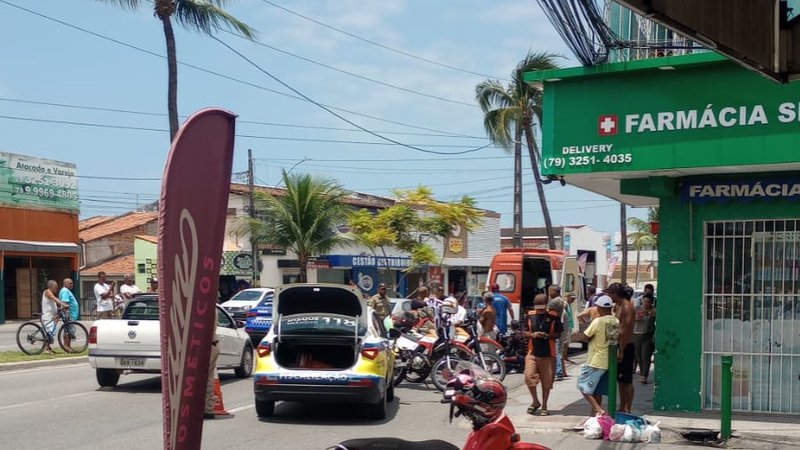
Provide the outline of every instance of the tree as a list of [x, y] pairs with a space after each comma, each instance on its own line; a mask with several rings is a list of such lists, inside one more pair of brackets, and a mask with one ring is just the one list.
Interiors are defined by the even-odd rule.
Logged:
[[428, 241], [434, 239], [445, 241], [458, 226], [471, 232], [481, 225], [483, 213], [476, 206], [474, 199], [466, 196], [452, 202], [442, 202], [434, 199], [432, 191], [428, 188], [421, 186], [412, 190], [394, 190], [395, 205], [381, 210], [374, 214], [366, 209], [357, 210], [349, 219], [350, 233], [354, 240], [370, 249], [373, 255], [387, 257], [389, 248], [395, 248], [410, 255], [411, 263], [405, 270], [406, 275], [426, 264], [441, 263], [444, 255], [438, 255]]
[[[168, 112], [170, 128], [170, 143], [174, 139], [179, 127], [177, 103], [177, 67], [176, 46], [172, 22], [173, 15], [178, 23], [186, 28], [210, 35], [215, 31], [225, 29], [236, 33], [249, 39], [253, 39], [256, 31], [221, 8], [231, 0], [153, 0], [146, 2], [154, 4], [154, 14], [162, 23], [166, 42], [168, 69]], [[115, 4], [125, 9], [132, 10], [137, 10], [147, 1], [143, 0], [97, 0], [102, 2]]]
[[627, 222], [631, 227], [635, 229], [632, 233], [628, 234], [628, 240], [633, 248], [636, 250], [636, 268], [635, 281], [634, 285], [638, 287], [639, 279], [639, 274], [640, 254], [641, 250], [651, 248], [649, 249], [657, 248], [658, 242], [657, 236], [652, 233], [650, 223], [658, 221], [658, 207], [650, 207], [648, 210], [648, 219], [647, 221], [634, 217], [629, 218]]
[[240, 237], [250, 234], [255, 244], [268, 244], [282, 247], [296, 254], [300, 265], [300, 282], [307, 282], [307, 265], [311, 257], [326, 253], [339, 245], [347, 245], [347, 239], [336, 232], [336, 228], [346, 223], [350, 208], [342, 202], [346, 193], [336, 181], [328, 178], [319, 178], [306, 174], [288, 174], [283, 170], [282, 179], [286, 189], [284, 195], [274, 195], [264, 192], [255, 192], [255, 201], [256, 217], [241, 218], [234, 226], [233, 234]]
[[521, 163], [521, 136], [525, 134], [532, 169], [548, 237], [549, 249], [556, 249], [555, 237], [539, 168], [541, 158], [533, 134], [533, 126], [542, 122], [542, 90], [525, 83], [523, 79], [524, 73], [539, 70], [548, 70], [558, 68], [553, 60], [556, 56], [548, 53], [530, 53], [517, 64], [511, 75], [512, 80], [506, 87], [500, 80], [487, 80], [476, 85], [476, 98], [484, 114], [484, 126], [489, 139], [507, 151], [511, 150], [513, 144], [515, 163], [514, 186], [514, 228], [513, 243], [514, 247], [522, 247], [522, 202]]

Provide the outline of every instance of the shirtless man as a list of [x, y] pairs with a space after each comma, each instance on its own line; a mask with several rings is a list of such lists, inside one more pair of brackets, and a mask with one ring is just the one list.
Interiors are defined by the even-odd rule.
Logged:
[[612, 283], [605, 291], [612, 299], [614, 303], [614, 313], [620, 322], [618, 361], [618, 380], [620, 396], [619, 412], [631, 413], [632, 404], [634, 395], [633, 374], [635, 367], [635, 348], [633, 342], [633, 328], [635, 321], [635, 309], [630, 299], [632, 292], [620, 283]]

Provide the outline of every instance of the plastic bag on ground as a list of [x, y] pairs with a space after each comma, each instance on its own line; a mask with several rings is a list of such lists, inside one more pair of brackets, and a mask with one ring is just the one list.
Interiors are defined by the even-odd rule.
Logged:
[[599, 422], [597, 417], [589, 417], [584, 424], [584, 428], [583, 432], [585, 439], [599, 439], [603, 438], [603, 431], [602, 427]]
[[624, 429], [621, 441], [622, 442], [630, 443], [635, 442], [640, 442], [642, 433], [640, 429], [635, 425], [629, 423], [624, 425]]
[[661, 443], [661, 431], [659, 427], [660, 422], [655, 424], [647, 425], [642, 433], [641, 437], [640, 442], [649, 443]]
[[609, 434], [615, 422], [614, 418], [613, 418], [606, 414], [597, 415], [597, 419], [602, 428], [603, 434], [603, 439], [609, 440]]
[[615, 442], [622, 442], [626, 426], [627, 425], [615, 424], [611, 427], [608, 440]]

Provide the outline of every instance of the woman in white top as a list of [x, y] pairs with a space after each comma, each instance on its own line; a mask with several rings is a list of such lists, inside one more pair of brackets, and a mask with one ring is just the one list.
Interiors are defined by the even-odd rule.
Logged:
[[[47, 285], [47, 289], [44, 290], [41, 301], [42, 321], [51, 341], [55, 333], [57, 322], [57, 317], [58, 309], [68, 306], [59, 300], [57, 295], [58, 291], [58, 285], [56, 281], [52, 280], [48, 280]], [[45, 353], [51, 354], [54, 353], [52, 349], [49, 340], [45, 348]]]

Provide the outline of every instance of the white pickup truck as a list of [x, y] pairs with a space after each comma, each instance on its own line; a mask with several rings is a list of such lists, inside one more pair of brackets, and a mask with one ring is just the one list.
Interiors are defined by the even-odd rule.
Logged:
[[[159, 304], [157, 295], [140, 295], [131, 300], [125, 310], [121, 319], [105, 319], [96, 321], [92, 324], [89, 334], [89, 363], [96, 371], [97, 381], [101, 387], [115, 387], [123, 373], [161, 373]], [[243, 329], [244, 324], [233, 320], [227, 312], [217, 305], [218, 313], [217, 333], [219, 337], [220, 353], [217, 365], [218, 369], [233, 369], [236, 375], [241, 378], [250, 377], [253, 369], [253, 349], [251, 341]]]

